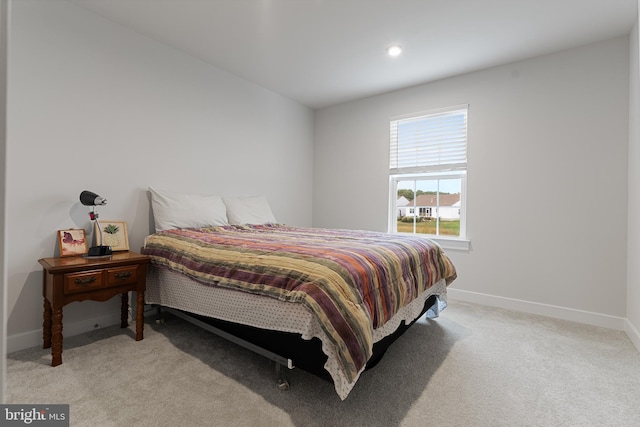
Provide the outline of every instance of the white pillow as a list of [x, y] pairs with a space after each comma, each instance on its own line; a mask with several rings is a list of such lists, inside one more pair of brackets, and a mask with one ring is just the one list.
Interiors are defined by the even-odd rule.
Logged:
[[157, 190], [149, 187], [152, 201], [152, 207], [156, 232], [170, 229], [193, 228], [224, 225], [229, 225], [226, 214], [226, 207], [221, 197], [215, 196], [208, 196], [192, 194], [185, 194], [161, 190]]
[[227, 216], [229, 223], [233, 225], [246, 224], [256, 224], [277, 223], [268, 202], [264, 196], [249, 196], [247, 197], [224, 197], [223, 200], [227, 209]]

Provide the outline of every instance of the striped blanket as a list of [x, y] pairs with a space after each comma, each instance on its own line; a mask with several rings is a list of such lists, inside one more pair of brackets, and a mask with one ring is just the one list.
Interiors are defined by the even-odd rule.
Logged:
[[153, 264], [185, 275], [203, 284], [234, 289], [302, 304], [314, 314], [322, 328], [336, 349], [340, 366], [349, 382], [354, 381], [365, 366], [372, 353], [373, 341], [373, 330], [381, 326], [399, 310], [439, 280], [444, 279], [448, 285], [457, 277], [454, 266], [438, 245], [424, 237], [360, 231], [302, 228], [273, 224], [265, 224], [162, 231], [147, 237], [143, 253], [151, 256]]

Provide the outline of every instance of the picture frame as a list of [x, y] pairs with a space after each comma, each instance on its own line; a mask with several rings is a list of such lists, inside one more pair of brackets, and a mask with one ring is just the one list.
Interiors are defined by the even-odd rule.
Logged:
[[57, 237], [60, 257], [78, 256], [85, 255], [88, 251], [88, 247], [86, 239], [86, 234], [84, 229], [67, 229], [65, 230], [58, 230]]
[[129, 245], [127, 227], [126, 222], [121, 220], [101, 220], [95, 222], [95, 227], [96, 245], [101, 246], [99, 245], [111, 246], [112, 251], [125, 251], [129, 250]]

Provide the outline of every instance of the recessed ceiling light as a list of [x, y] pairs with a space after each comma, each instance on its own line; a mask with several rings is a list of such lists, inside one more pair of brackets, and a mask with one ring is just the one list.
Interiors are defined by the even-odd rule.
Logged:
[[392, 45], [387, 48], [387, 52], [390, 56], [395, 57], [399, 56], [402, 52], [402, 47], [399, 45]]

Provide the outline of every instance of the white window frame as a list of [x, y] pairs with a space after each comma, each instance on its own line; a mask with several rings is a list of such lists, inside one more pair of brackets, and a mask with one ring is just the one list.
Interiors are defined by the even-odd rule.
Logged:
[[[439, 243], [443, 248], [467, 251], [470, 249], [470, 242], [467, 238], [466, 229], [467, 220], [466, 216], [467, 210], [466, 206], [467, 190], [467, 167], [466, 162], [463, 166], [459, 165], [427, 166], [418, 171], [414, 168], [409, 172], [405, 173], [401, 170], [390, 168], [389, 193], [388, 232], [397, 234], [397, 214], [398, 210], [397, 201], [398, 181], [415, 180], [461, 179], [460, 220], [460, 236], [421, 234], [412, 233], [418, 236], [423, 236]], [[390, 119], [390, 124], [395, 121], [450, 112], [466, 108], [468, 115], [468, 105], [460, 105], [453, 107], [423, 112]]]

